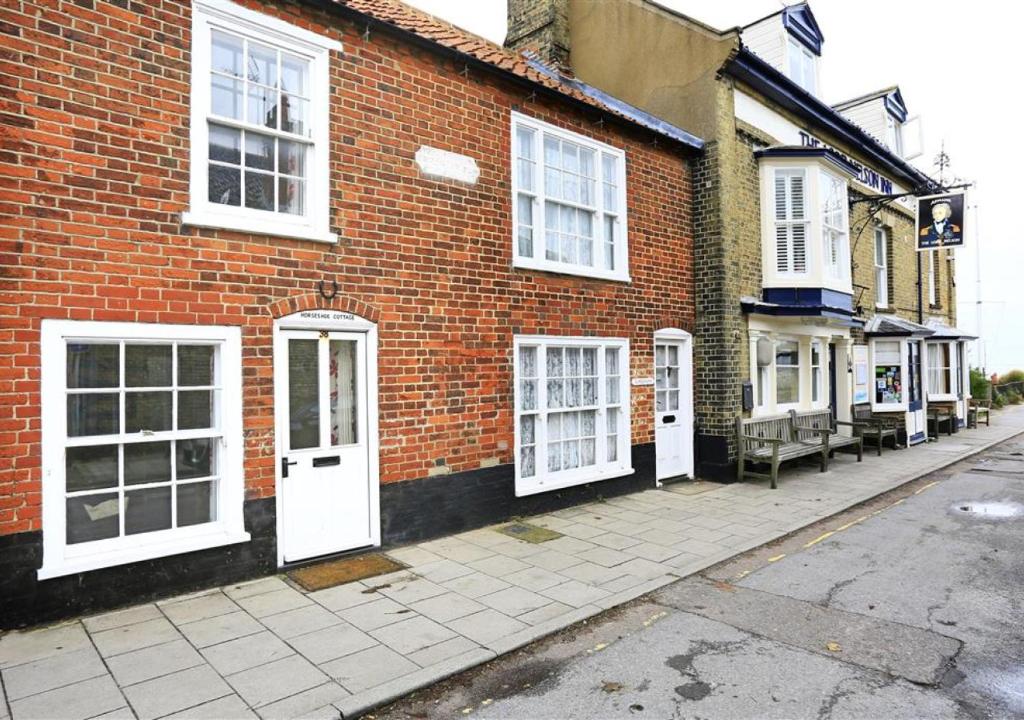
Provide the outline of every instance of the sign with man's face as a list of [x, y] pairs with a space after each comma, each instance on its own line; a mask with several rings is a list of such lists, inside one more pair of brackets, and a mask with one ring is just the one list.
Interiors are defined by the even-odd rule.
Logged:
[[964, 220], [965, 194], [961, 191], [917, 198], [917, 249], [921, 251], [960, 246], [964, 245]]

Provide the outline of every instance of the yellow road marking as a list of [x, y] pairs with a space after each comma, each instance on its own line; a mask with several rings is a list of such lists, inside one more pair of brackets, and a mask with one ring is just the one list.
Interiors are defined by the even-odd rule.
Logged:
[[928, 489], [938, 484], [940, 481], [936, 480], [920, 488], [914, 492], [914, 495], [919, 494]]
[[768, 558], [768, 562], [775, 562], [782, 559], [782, 558], [786, 557], [786, 553], [784, 553], [770, 558]]
[[807, 543], [802, 547], [809, 548], [835, 534], [836, 531], [830, 531], [823, 534], [818, 537]]

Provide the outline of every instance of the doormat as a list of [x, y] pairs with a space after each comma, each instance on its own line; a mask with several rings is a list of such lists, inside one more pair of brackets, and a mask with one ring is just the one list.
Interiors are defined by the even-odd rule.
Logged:
[[406, 565], [397, 562], [380, 553], [374, 553], [329, 561], [297, 569], [286, 573], [289, 578], [308, 591], [315, 591], [351, 582], [407, 569]]
[[496, 529], [498, 532], [526, 542], [537, 544], [563, 537], [563, 534], [557, 532], [549, 529], [523, 522], [510, 524]]

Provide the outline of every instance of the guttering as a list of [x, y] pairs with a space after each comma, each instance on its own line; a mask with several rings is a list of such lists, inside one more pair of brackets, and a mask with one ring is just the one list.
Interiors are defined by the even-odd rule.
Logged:
[[884, 169], [908, 183], [912, 190], [937, 190], [941, 187], [932, 179], [889, 151], [870, 135], [843, 117], [833, 109], [797, 85], [776, 69], [742, 46], [723, 66], [721, 71], [746, 84], [766, 97], [807, 119], [853, 147], [879, 167]]
[[755, 158], [774, 158], [778, 157], [791, 158], [816, 158], [821, 159], [829, 163], [839, 170], [856, 179], [861, 170], [845, 157], [830, 148], [824, 147], [809, 147], [777, 146], [754, 151]]

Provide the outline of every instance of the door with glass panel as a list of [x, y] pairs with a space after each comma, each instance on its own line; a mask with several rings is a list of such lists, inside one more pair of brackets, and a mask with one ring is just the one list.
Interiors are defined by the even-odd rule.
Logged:
[[365, 334], [306, 330], [285, 330], [278, 345], [277, 402], [284, 404], [277, 414], [284, 426], [278, 429], [280, 476], [284, 561], [289, 562], [372, 545], [366, 382], [366, 345]]
[[927, 435], [922, 382], [922, 368], [921, 341], [907, 341], [908, 379], [908, 411], [906, 415], [906, 429], [909, 445], [924, 441]]
[[682, 403], [687, 401], [680, 382], [683, 351], [681, 343], [657, 342], [655, 346], [655, 407], [656, 473], [658, 479], [680, 476], [686, 472], [686, 459], [685, 448], [688, 441]]

